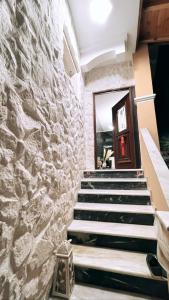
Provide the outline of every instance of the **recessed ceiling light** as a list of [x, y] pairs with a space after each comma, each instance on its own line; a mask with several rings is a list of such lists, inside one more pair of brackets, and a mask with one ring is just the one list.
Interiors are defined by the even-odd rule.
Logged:
[[94, 22], [102, 24], [105, 23], [109, 15], [110, 14], [113, 7], [112, 2], [111, 0], [92, 0], [90, 4], [90, 13], [91, 17]]

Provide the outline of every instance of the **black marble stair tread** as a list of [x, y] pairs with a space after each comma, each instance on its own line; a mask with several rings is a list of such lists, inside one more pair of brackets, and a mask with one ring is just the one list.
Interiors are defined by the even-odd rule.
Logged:
[[144, 189], [144, 190], [127, 190], [120, 189], [122, 190], [112, 189], [114, 190], [106, 189], [81, 189], [78, 194], [78, 202], [83, 203], [109, 203], [114, 204], [143, 205], [150, 205], [151, 203], [150, 196], [150, 192]]
[[[125, 224], [137, 224], [151, 226], [154, 224], [154, 214], [151, 206], [135, 205], [112, 204], [98, 204], [94, 203], [78, 202], [74, 210], [74, 219], [77, 220], [100, 221], [103, 222], [122, 223]], [[140, 206], [144, 208], [139, 210]]]
[[128, 189], [137, 190], [145, 190], [147, 187], [147, 180], [144, 178], [100, 178], [96, 177], [98, 178], [85, 178], [81, 180], [81, 188], [84, 189], [117, 189], [130, 190]]
[[142, 225], [130, 224], [114, 223], [95, 221], [91, 221], [73, 220], [73, 221], [68, 228], [68, 232], [71, 233], [80, 233], [95, 234], [105, 236], [103, 235], [109, 236], [128, 237], [147, 240], [156, 240], [156, 234], [155, 227], [153, 226]]
[[110, 272], [123, 274], [146, 278], [151, 279], [158, 281], [167, 281], [158, 277], [154, 277], [152, 276], [146, 263], [146, 254], [142, 253], [126, 251], [127, 250], [118, 250], [103, 248], [85, 246], [77, 245], [73, 245], [74, 263], [77, 266], [99, 270]]
[[92, 211], [97, 212], [99, 211], [104, 212], [116, 212], [142, 214], [154, 214], [154, 208], [150, 205], [134, 205], [116, 204], [111, 204], [93, 203], [83, 203], [77, 202], [74, 208], [76, 210]]

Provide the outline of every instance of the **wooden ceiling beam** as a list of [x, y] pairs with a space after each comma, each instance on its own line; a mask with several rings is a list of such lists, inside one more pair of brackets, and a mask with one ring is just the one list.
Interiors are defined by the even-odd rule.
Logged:
[[167, 4], [169, 1], [167, 0], [144, 0], [143, 3], [143, 9], [151, 6], [154, 6], [162, 4]]
[[169, 38], [169, 1], [167, 1], [167, 3], [160, 4], [152, 6], [147, 7], [147, 8], [142, 10], [142, 15], [140, 33], [140, 42], [149, 43], [151, 43], [168, 42]]
[[144, 9], [143, 10], [143, 15], [145, 12], [152, 11], [153, 12], [154, 11], [168, 9], [169, 7], [169, 2], [167, 2], [167, 3], [155, 5], [156, 6], [150, 6]]

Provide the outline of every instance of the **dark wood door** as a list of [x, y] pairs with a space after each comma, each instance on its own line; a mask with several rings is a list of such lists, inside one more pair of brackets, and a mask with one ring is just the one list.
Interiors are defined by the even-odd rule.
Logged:
[[125, 97], [112, 108], [113, 117], [114, 137], [114, 141], [115, 163], [115, 167], [118, 169], [129, 169], [136, 168], [135, 146], [133, 122], [132, 98], [130, 91]]

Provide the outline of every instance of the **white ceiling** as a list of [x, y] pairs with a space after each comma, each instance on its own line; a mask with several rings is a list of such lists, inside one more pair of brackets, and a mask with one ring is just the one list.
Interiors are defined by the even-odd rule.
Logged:
[[120, 101], [123, 97], [129, 93], [129, 90], [123, 90], [125, 91], [121, 91], [109, 92], [101, 94], [95, 95], [95, 99], [96, 119], [96, 132], [98, 132], [111, 131], [113, 122], [112, 119], [112, 107]]
[[84, 71], [87, 71], [96, 66], [100, 64], [103, 59], [106, 64], [106, 54], [108, 61], [115, 60], [118, 55], [129, 53], [135, 52], [136, 44], [139, 12], [140, 0], [111, 0], [114, 8], [111, 12], [105, 24], [98, 24], [93, 22], [90, 15], [90, 4], [92, 0], [68, 0], [68, 2], [72, 16], [79, 47], [81, 58], [81, 65], [84, 66]]

